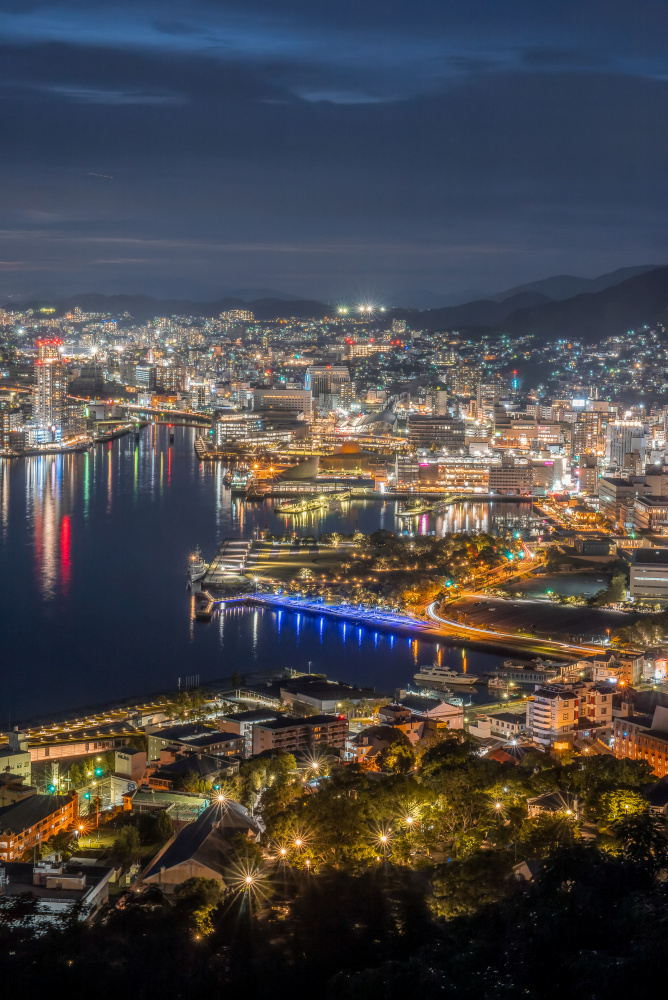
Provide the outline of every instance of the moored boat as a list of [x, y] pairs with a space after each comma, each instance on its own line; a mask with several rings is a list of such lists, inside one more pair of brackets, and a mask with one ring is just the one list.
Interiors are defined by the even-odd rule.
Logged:
[[437, 663], [432, 663], [434, 664], [421, 666], [418, 671], [414, 676], [416, 683], [426, 686], [432, 684], [436, 685], [459, 686], [463, 686], [467, 687], [472, 686], [479, 681], [479, 676], [466, 673], [461, 673], [453, 670], [446, 666], [441, 666]]

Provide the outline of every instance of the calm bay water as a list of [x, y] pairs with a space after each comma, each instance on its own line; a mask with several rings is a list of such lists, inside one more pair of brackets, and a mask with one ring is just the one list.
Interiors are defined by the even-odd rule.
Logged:
[[[177, 428], [171, 447], [167, 427], [144, 429], [138, 444], [128, 436], [83, 454], [0, 461], [0, 726], [37, 715], [175, 688], [179, 676], [199, 674], [202, 682], [238, 673], [245, 676], [287, 667], [325, 672], [331, 677], [390, 692], [409, 683], [417, 665], [434, 660], [434, 643], [415, 642], [319, 619], [255, 609], [231, 609], [207, 624], [193, 623], [185, 576], [188, 555], [197, 543], [210, 559], [225, 536], [249, 536], [266, 526], [277, 533], [296, 527], [302, 534], [402, 529], [393, 503], [359, 502], [344, 513], [313, 514], [297, 525], [273, 513], [272, 503], [246, 505], [232, 498], [222, 484], [223, 470], [219, 464], [199, 463], [193, 449], [193, 430]], [[494, 530], [496, 518], [528, 518], [528, 509], [515, 504], [474, 504], [450, 509], [446, 515], [421, 519], [413, 531]], [[492, 667], [502, 658], [470, 650], [467, 664], [472, 673]], [[444, 650], [444, 663], [461, 664], [461, 649]]]

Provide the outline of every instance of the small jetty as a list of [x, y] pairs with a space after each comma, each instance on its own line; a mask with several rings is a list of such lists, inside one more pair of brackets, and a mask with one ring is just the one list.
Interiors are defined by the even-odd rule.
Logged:
[[287, 502], [280, 504], [275, 507], [275, 512], [293, 516], [297, 516], [312, 511], [328, 507], [335, 502], [339, 503], [351, 499], [351, 490], [328, 493], [321, 493], [314, 496], [306, 497], [296, 501]]
[[441, 511], [453, 504], [463, 502], [470, 502], [479, 498], [475, 494], [465, 493], [459, 493], [455, 494], [449, 494], [430, 502], [419, 498], [407, 504], [395, 514], [398, 518], [407, 519], [418, 517], [430, 513], [436, 513]]

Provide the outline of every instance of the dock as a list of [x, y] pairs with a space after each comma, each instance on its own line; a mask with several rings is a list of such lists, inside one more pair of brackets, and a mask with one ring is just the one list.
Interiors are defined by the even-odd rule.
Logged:
[[296, 501], [280, 504], [275, 507], [275, 512], [292, 516], [296, 516], [326, 507], [329, 507], [332, 502], [338, 501], [339, 503], [351, 500], [351, 490], [346, 490], [329, 493], [320, 493], [315, 496], [301, 499]]
[[207, 570], [202, 582], [203, 588], [211, 586], [221, 586], [244, 574], [248, 567], [248, 563], [252, 547], [252, 541], [225, 539], [216, 555]]
[[429, 513], [437, 513], [456, 503], [488, 500], [491, 498], [469, 493], [458, 493], [456, 494], [448, 494], [430, 503], [426, 501], [417, 501], [414, 507], [404, 509], [397, 512], [396, 516], [401, 519], [409, 519], [422, 516]]

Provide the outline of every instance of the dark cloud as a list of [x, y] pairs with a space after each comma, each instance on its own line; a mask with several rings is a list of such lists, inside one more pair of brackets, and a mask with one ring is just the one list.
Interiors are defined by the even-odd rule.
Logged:
[[543, 67], [548, 69], [563, 68], [597, 69], [608, 65], [610, 60], [600, 53], [580, 50], [562, 50], [547, 48], [532, 48], [522, 53], [521, 60], [526, 66], [533, 68]]
[[[398, 282], [450, 292], [461, 286], [494, 289], [565, 269], [590, 274], [627, 264], [648, 262], [665, 242], [668, 164], [668, 85], [645, 23], [630, 33], [629, 9], [614, 4], [603, 22], [600, 4], [583, 0], [576, 21], [560, 1], [548, 10], [520, 2], [468, 5], [342, 2], [331, 8], [291, 0], [279, 6], [254, 0], [247, 5], [118, 2], [112, 19], [101, 4], [0, 5], [0, 132], [3, 144], [0, 184], [0, 293], [51, 287], [148, 290], [213, 295], [224, 287], [283, 283], [291, 292], [329, 297], [364, 282], [366, 292], [388, 293]], [[663, 15], [646, 11], [655, 29]]]

